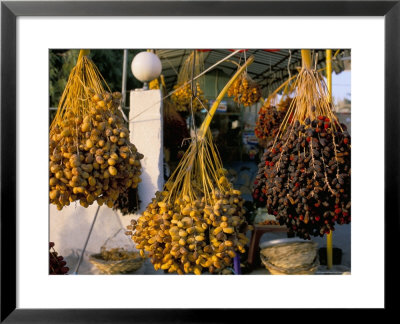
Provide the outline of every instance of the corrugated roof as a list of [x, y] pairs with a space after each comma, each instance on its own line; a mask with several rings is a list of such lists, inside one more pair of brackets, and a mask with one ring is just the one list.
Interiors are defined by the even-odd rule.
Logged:
[[[234, 55], [230, 60], [242, 64], [247, 57], [254, 56], [254, 62], [248, 67], [247, 72], [251, 78], [255, 80], [261, 87], [264, 96], [275, 89], [287, 79], [289, 74], [293, 75], [297, 73], [297, 69], [301, 66], [301, 49], [281, 49], [277, 50], [257, 49], [248, 49]], [[155, 52], [159, 57], [162, 63], [162, 73], [165, 79], [167, 90], [170, 91], [176, 83], [178, 74], [185, 60], [194, 49], [156, 49]], [[233, 50], [227, 49], [212, 49], [208, 50], [201, 50], [204, 56], [204, 69], [208, 68], [232, 53]], [[344, 57], [350, 57], [350, 50], [340, 50], [336, 58], [332, 63], [334, 72], [339, 73], [344, 70], [344, 62], [339, 58]], [[325, 68], [325, 54], [327, 52], [323, 49], [316, 49], [311, 52], [317, 59], [317, 69]], [[216, 67], [230, 76], [234, 74], [238, 66], [228, 60]], [[335, 48], [332, 53], [336, 53]]]

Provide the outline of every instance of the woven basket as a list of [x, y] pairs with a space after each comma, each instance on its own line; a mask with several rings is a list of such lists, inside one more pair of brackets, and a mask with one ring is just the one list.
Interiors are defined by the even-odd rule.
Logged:
[[261, 259], [266, 268], [272, 274], [313, 274], [318, 269], [319, 263], [317, 252], [317, 243], [308, 241], [294, 242], [282, 243], [262, 248], [260, 254]]
[[90, 256], [89, 261], [99, 269], [101, 273], [106, 274], [114, 274], [129, 273], [133, 272], [137, 270], [142, 266], [144, 262], [144, 258], [143, 258], [137, 253], [131, 258], [119, 260], [109, 260], [107, 261], [102, 258], [101, 254], [94, 254]]

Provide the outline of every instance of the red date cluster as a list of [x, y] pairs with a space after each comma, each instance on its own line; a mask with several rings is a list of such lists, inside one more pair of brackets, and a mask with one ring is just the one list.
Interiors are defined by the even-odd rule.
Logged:
[[275, 106], [272, 106], [267, 109], [260, 110], [258, 119], [256, 123], [255, 134], [260, 141], [263, 146], [267, 145], [268, 140], [276, 136], [279, 130], [279, 126], [282, 122], [285, 115], [285, 112], [278, 111]]
[[49, 245], [49, 251], [50, 249], [49, 256], [49, 274], [52, 275], [66, 275], [70, 269], [66, 266], [66, 262], [62, 256], [58, 255], [58, 254], [54, 249], [54, 242], [50, 242]]
[[351, 151], [350, 136], [346, 130], [345, 125], [341, 124], [341, 130], [336, 120], [333, 125], [331, 121], [327, 116], [319, 116], [312, 121], [308, 117], [302, 125], [298, 121], [289, 125], [282, 138], [275, 142], [270, 142], [259, 165], [259, 170], [254, 183], [253, 198], [258, 207], [267, 207], [269, 212], [274, 215], [281, 225], [285, 224], [288, 228], [288, 235], [294, 235], [308, 240], [312, 236], [321, 236], [334, 230], [335, 224], [348, 224], [351, 220]]

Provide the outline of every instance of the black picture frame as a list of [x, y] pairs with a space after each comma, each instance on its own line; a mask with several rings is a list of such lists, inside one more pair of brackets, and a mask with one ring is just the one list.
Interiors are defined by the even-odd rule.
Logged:
[[[37, 309], [16, 309], [16, 302], [16, 174], [16, 53], [16, 19], [20, 16], [111, 16], [152, 16], [383, 16], [385, 20], [385, 119], [385, 202], [384, 206], [385, 216], [385, 310], [393, 309], [396, 299], [393, 294], [398, 278], [389, 264], [399, 254], [396, 245], [388, 243], [390, 239], [399, 235], [399, 190], [400, 116], [400, 0], [394, 1], [95, 1], [1, 1], [1, 267], [1, 322], [8, 323], [89, 323], [94, 322], [109, 323], [114, 322], [119, 323], [172, 322], [176, 323], [213, 322], [236, 322], [248, 309], [214, 309], [210, 317], [210, 310], [190, 309]], [[251, 317], [267, 320], [265, 312], [272, 310], [252, 309]]]

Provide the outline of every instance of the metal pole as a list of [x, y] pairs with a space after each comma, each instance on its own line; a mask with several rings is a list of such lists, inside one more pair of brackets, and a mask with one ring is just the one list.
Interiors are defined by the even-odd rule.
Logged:
[[122, 114], [123, 118], [124, 118], [125, 122], [129, 123], [129, 119], [126, 116], [123, 110], [124, 107], [125, 109], [126, 103], [126, 89], [127, 71], [126, 73], [127, 67], [127, 62], [128, 50], [123, 50], [123, 58], [122, 77], [122, 83], [121, 90], [122, 98], [121, 103], [119, 109]]
[[85, 243], [76, 268], [74, 272], [75, 275], [79, 273], [78, 272], [80, 266], [83, 259], [83, 256], [84, 254], [89, 240], [95, 223], [97, 218], [100, 207], [101, 206], [98, 206], [92, 223], [90, 229]]
[[127, 62], [128, 50], [124, 49], [123, 52], [123, 60], [122, 79], [122, 108], [124, 108], [126, 104], [126, 91], [127, 73]]
[[[332, 50], [327, 48], [326, 53], [326, 69], [327, 85], [328, 91], [329, 101], [332, 105]], [[332, 236], [332, 231], [330, 231], [327, 235], [327, 268], [330, 269], [332, 268], [333, 260]]]
[[239, 255], [236, 255], [234, 258], [234, 270], [236, 275], [240, 275], [241, 273], [240, 263], [240, 259]]

